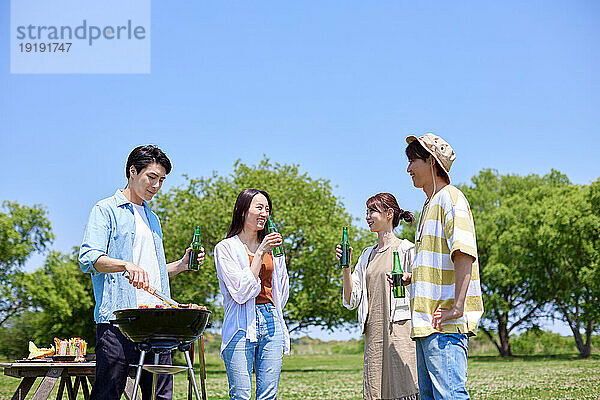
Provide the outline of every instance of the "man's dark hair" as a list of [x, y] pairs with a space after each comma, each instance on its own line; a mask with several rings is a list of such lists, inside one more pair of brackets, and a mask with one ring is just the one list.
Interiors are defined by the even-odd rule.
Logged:
[[130, 167], [133, 165], [137, 173], [139, 173], [145, 168], [154, 163], [160, 164], [165, 170], [168, 175], [172, 168], [171, 162], [164, 152], [156, 146], [152, 145], [147, 145], [145, 146], [138, 146], [132, 150], [128, 157], [126, 167], [126, 176], [128, 180], [130, 176]]
[[407, 147], [405, 151], [407, 157], [409, 161], [412, 161], [418, 159], [425, 161], [430, 157], [432, 157], [435, 164], [436, 175], [444, 179], [448, 184], [450, 181], [449, 177], [444, 169], [432, 155], [431, 153], [424, 148], [418, 140], [413, 140]]

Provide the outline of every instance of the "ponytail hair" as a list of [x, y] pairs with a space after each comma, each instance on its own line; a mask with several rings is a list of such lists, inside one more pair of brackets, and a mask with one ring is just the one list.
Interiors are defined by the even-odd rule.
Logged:
[[414, 224], [415, 218], [412, 212], [406, 210], [402, 210], [401, 208], [401, 214], [400, 212], [399, 218], [403, 220], [410, 225]]
[[391, 193], [379, 193], [367, 199], [366, 203], [367, 209], [374, 209], [380, 212], [385, 212], [389, 209], [393, 210], [392, 224], [395, 229], [399, 225], [400, 219], [411, 225], [415, 220], [414, 216], [411, 212], [400, 208], [396, 199]]

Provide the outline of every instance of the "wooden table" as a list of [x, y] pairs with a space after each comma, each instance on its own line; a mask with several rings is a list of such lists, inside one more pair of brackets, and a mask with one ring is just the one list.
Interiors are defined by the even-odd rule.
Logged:
[[[91, 387], [93, 385], [95, 376], [95, 361], [85, 362], [17, 362], [11, 363], [0, 363], [0, 367], [4, 368], [4, 375], [22, 379], [11, 400], [24, 400], [37, 378], [43, 378], [31, 400], [44, 400], [48, 399], [53, 389], [60, 379], [56, 400], [61, 400], [65, 389], [69, 400], [76, 400], [80, 387], [85, 400], [89, 400]], [[131, 400], [131, 395], [133, 391], [133, 379], [128, 377], [124, 395], [129, 400]], [[136, 400], [141, 399], [139, 392]]]

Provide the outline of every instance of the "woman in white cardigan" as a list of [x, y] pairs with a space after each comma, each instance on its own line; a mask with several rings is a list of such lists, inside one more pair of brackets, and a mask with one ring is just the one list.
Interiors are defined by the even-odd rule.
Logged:
[[[349, 267], [343, 269], [343, 305], [349, 309], [358, 309], [358, 318], [365, 336], [363, 384], [363, 399], [391, 399], [414, 400], [419, 398], [417, 380], [415, 343], [410, 339], [410, 324], [409, 293], [403, 298], [397, 299], [393, 297], [387, 275], [391, 272], [393, 265], [393, 252], [398, 251], [405, 275], [404, 280], [409, 282], [414, 246], [410, 241], [397, 238], [392, 230], [398, 226], [401, 219], [409, 223], [415, 222], [412, 213], [401, 209], [394, 196], [388, 193], [380, 193], [368, 199], [366, 203], [367, 209], [366, 220], [371, 232], [377, 233], [377, 243], [373, 246], [364, 249], [352, 274]], [[341, 247], [337, 245], [337, 258], [341, 258]]]
[[287, 301], [289, 293], [289, 280], [284, 256], [272, 257], [271, 248], [282, 244], [282, 236], [278, 233], [267, 234], [266, 223], [272, 209], [271, 200], [267, 192], [255, 189], [246, 189], [239, 194], [235, 204], [232, 221], [226, 238], [215, 246], [215, 260], [220, 289], [223, 297], [224, 318], [222, 328], [221, 356], [225, 364], [229, 385], [229, 394], [231, 399], [251, 399], [252, 371], [254, 366], [256, 378], [256, 400], [276, 399], [283, 354], [289, 354], [290, 343], [288, 330], [284, 321], [282, 310]]

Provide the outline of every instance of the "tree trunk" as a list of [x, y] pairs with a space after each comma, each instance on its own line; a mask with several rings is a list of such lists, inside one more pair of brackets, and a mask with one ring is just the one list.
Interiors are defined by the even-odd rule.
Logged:
[[499, 345], [492, 335], [490, 331], [489, 331], [483, 327], [481, 327], [482, 331], [486, 334], [488, 338], [494, 345], [497, 349], [500, 354], [500, 347]]
[[591, 354], [591, 341], [592, 325], [589, 321], [586, 328], [586, 343], [584, 343], [583, 339], [580, 332], [580, 323], [578, 318], [576, 316], [573, 321], [567, 312], [567, 308], [561, 305], [559, 307], [568, 323], [573, 333], [574, 339], [578, 350], [580, 354], [580, 358], [589, 358]]
[[589, 358], [591, 354], [591, 350], [590, 343], [589, 339], [585, 344], [579, 331], [579, 329], [574, 329], [576, 330], [572, 330], [573, 332], [577, 348], [580, 354], [580, 358]]
[[509, 338], [509, 332], [507, 328], [508, 322], [507, 314], [503, 314], [498, 322], [498, 331], [500, 342], [500, 346], [499, 350], [502, 357], [511, 357], [512, 355]]
[[590, 357], [591, 355], [591, 338], [593, 329], [593, 325], [591, 321], [588, 321], [586, 328], [586, 341], [582, 349], [579, 349], [580, 353], [580, 357], [586, 359]]

